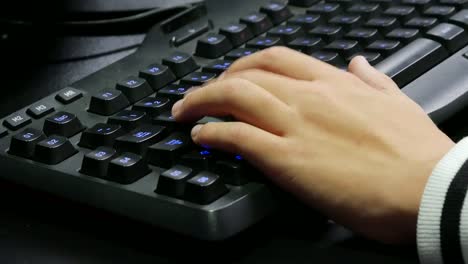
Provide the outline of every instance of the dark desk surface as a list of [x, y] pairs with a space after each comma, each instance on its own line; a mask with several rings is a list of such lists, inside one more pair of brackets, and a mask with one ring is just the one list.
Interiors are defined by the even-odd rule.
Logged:
[[[218, 244], [205, 243], [182, 237], [126, 219], [33, 190], [0, 181], [0, 263], [204, 263], [208, 262], [225, 263], [412, 263], [418, 263], [416, 249], [412, 246], [400, 248], [386, 246], [355, 237], [352, 233], [332, 224], [318, 224], [301, 215], [293, 216], [285, 215], [281, 217], [268, 219], [232, 240]], [[26, 67], [22, 60], [8, 60], [10, 67], [2, 72], [4, 82], [0, 89], [3, 94], [0, 98], [0, 115], [3, 116], [23, 106], [27, 105], [104, 66], [130, 53], [141, 40], [141, 36], [135, 36], [124, 39], [93, 40], [119, 44], [122, 47], [119, 52], [95, 52], [108, 54], [104, 56], [91, 56], [83, 60], [65, 60], [61, 62], [45, 63], [36, 62]], [[468, 126], [463, 126], [461, 121], [465, 113], [461, 113], [441, 127], [456, 140], [468, 134]], [[89, 43], [90, 39], [73, 40]]]

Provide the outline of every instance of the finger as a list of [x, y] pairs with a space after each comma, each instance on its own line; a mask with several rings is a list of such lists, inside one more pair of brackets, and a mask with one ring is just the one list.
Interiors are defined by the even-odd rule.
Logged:
[[342, 71], [333, 66], [312, 57], [285, 47], [274, 47], [253, 54], [237, 61], [227, 70], [227, 74], [250, 69], [260, 69], [282, 75], [301, 80], [315, 80], [321, 78], [325, 79], [332, 78]]
[[391, 94], [400, 93], [400, 89], [398, 87], [393, 81], [393, 80], [386, 75], [376, 69], [370, 65], [364, 57], [360, 56], [357, 56], [350, 62], [348, 70], [352, 73], [370, 86], [378, 90]]
[[206, 116], [232, 116], [236, 119], [253, 125], [276, 134], [283, 134], [288, 124], [290, 108], [276, 97], [264, 89], [244, 79], [236, 79], [232, 78], [214, 83], [203, 88], [194, 91], [173, 106], [173, 116], [179, 121], [193, 121]]
[[278, 153], [284, 144], [282, 138], [253, 126], [242, 122], [222, 122], [216, 123], [214, 122], [195, 126], [192, 130], [192, 137], [194, 142], [200, 145], [209, 146], [213, 148], [240, 155], [263, 170], [271, 171], [273, 166], [277, 166], [282, 163], [278, 161], [278, 157], [282, 157]]

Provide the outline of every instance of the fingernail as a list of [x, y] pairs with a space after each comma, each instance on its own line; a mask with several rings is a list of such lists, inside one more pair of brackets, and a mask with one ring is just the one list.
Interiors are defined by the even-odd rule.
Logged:
[[178, 114], [180, 110], [183, 103], [184, 99], [178, 101], [173, 105], [172, 110], [172, 115], [175, 116]]
[[224, 71], [217, 79], [217, 80], [221, 80], [225, 78], [226, 74]]
[[366, 64], [364, 65], [370, 66], [369, 62], [367, 60], [364, 56], [359, 55], [358, 57], [357, 55], [357, 59], [361, 62], [360, 63]]
[[197, 125], [194, 127], [193, 128], [191, 132], [191, 136], [192, 138], [196, 138], [196, 136], [197, 136], [199, 132], [202, 127], [202, 125]]

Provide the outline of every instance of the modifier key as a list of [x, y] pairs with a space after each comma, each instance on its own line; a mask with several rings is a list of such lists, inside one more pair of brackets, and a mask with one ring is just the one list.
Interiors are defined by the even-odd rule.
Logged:
[[185, 199], [192, 202], [205, 205], [213, 202], [228, 192], [227, 188], [219, 175], [204, 171], [202, 171], [194, 177], [187, 181], [187, 184], [185, 192]]

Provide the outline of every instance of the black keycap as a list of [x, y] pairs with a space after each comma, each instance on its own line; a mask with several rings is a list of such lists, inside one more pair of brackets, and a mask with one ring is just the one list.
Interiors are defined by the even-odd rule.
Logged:
[[36, 148], [35, 146], [34, 156], [37, 161], [41, 162], [46, 164], [53, 165], [57, 164], [69, 158], [74, 155], [78, 152], [68, 139], [64, 137], [56, 135], [53, 135], [37, 143]]
[[80, 173], [91, 176], [102, 178], [106, 178], [110, 161], [114, 158], [117, 153], [115, 149], [107, 147], [98, 147], [98, 148], [90, 152], [83, 157], [83, 159], [81, 168]]
[[193, 170], [184, 166], [178, 165], [163, 172], [159, 177], [156, 189], [155, 190], [156, 193], [178, 198], [183, 197], [185, 192], [186, 181], [192, 176]]
[[138, 111], [140, 112], [144, 112], [151, 116], [159, 115], [161, 113], [170, 110], [172, 105], [170, 100], [168, 98], [162, 97], [148, 97], [137, 103], [133, 106], [132, 110]]
[[5, 128], [1, 127], [0, 128], [0, 138], [4, 137], [8, 135], [8, 132]]
[[319, 51], [312, 53], [311, 56], [324, 62], [328, 63], [332, 65], [338, 66], [339, 65], [344, 65], [343, 60], [339, 55], [339, 54], [335, 52], [323, 51]]
[[361, 16], [360, 15], [352, 14], [341, 14], [330, 19], [328, 23], [335, 25], [340, 26], [346, 30], [349, 30], [358, 26], [362, 24], [363, 20]]
[[376, 18], [372, 18], [365, 23], [364, 26], [378, 29], [382, 34], [386, 34], [396, 28], [399, 27], [399, 23], [397, 19], [393, 17], [374, 17]]
[[232, 65], [232, 61], [228, 60], [216, 60], [203, 67], [202, 71], [205, 72], [213, 73], [217, 75], [220, 75]]
[[61, 111], [47, 118], [44, 122], [43, 130], [45, 134], [49, 136], [52, 135], [59, 135], [65, 137], [71, 137], [75, 135], [85, 129], [85, 128], [80, 121], [74, 114], [66, 112]]
[[155, 91], [176, 80], [176, 76], [172, 72], [167, 66], [159, 64], [152, 64], [150, 65], [149, 65], [144, 69], [139, 72], [139, 77], [145, 79], [152, 88]]
[[340, 4], [334, 3], [318, 3], [307, 9], [307, 14], [319, 14], [327, 18], [328, 19], [336, 15], [341, 12], [341, 8]]
[[400, 2], [404, 5], [410, 5], [415, 7], [420, 11], [422, 11], [426, 9], [432, 4], [433, 4], [433, 0], [403, 0]]
[[397, 5], [399, 6], [394, 6], [390, 7], [383, 12], [383, 15], [398, 18], [401, 22], [406, 21], [416, 16], [417, 14], [416, 8], [411, 6], [407, 6]]
[[265, 5], [260, 8], [260, 12], [267, 14], [273, 23], [273, 24], [277, 25], [283, 22], [292, 16], [292, 14], [288, 7], [286, 3], [276, 2], [273, 1]]
[[319, 1], [320, 0], [289, 0], [289, 4], [292, 5], [303, 7], [309, 7], [313, 5], [315, 3]]
[[427, 32], [427, 37], [435, 40], [443, 44], [449, 51], [453, 53], [457, 51], [468, 43], [468, 36], [464, 29], [458, 26], [446, 23], [441, 23]]
[[331, 42], [336, 39], [340, 38], [343, 34], [344, 30], [340, 27], [339, 26], [335, 26], [329, 25], [331, 26], [321, 25], [323, 26], [318, 26], [313, 29], [309, 32], [309, 34], [315, 37], [319, 37], [323, 39], [323, 40], [327, 42]]
[[141, 155], [145, 157], [148, 146], [152, 145], [161, 140], [166, 132], [165, 127], [161, 126], [151, 125], [147, 125], [138, 128], [125, 135], [120, 137], [115, 140], [115, 148], [121, 152], [130, 152]]
[[318, 50], [323, 46], [323, 42], [320, 38], [306, 37], [302, 37], [294, 40], [288, 44], [288, 47], [302, 52], [307, 54], [311, 54], [313, 52]]
[[236, 186], [244, 185], [250, 181], [248, 176], [251, 169], [243, 160], [241, 156], [238, 155], [231, 159], [225, 159], [217, 161], [215, 166], [215, 170], [214, 170], [217, 174], [222, 176], [222, 179], [224, 183]]
[[262, 13], [252, 13], [240, 19], [240, 23], [245, 24], [246, 24], [254, 35], [259, 35], [265, 32], [270, 29], [273, 25], [272, 21], [270, 19], [266, 14]]
[[215, 79], [216, 78], [216, 74], [212, 73], [200, 72], [195, 72], [188, 75], [181, 79], [180, 83], [183, 84], [190, 86], [200, 86], [206, 83]]
[[43, 117], [55, 111], [54, 107], [51, 105], [47, 103], [37, 103], [32, 106], [27, 110], [27, 114], [36, 119]]
[[226, 54], [225, 59], [226, 60], [234, 61], [243, 57], [251, 55], [256, 52], [258, 51], [258, 49], [248, 48], [238, 48]]
[[219, 34], [210, 33], [204, 37], [200, 38], [198, 41], [196, 50], [195, 55], [201, 57], [213, 59], [220, 57], [231, 50], [232, 50], [233, 46], [227, 38], [226, 36]]
[[91, 149], [94, 149], [100, 146], [106, 146], [111, 147], [114, 145], [115, 139], [125, 134], [125, 132], [120, 125], [116, 125], [99, 123], [86, 130], [82, 133], [80, 141], [79, 146]]
[[23, 113], [18, 112], [9, 116], [3, 121], [3, 125], [12, 130], [17, 130], [31, 123], [33, 121], [27, 115]]
[[204, 171], [202, 171], [188, 181], [186, 186], [185, 193], [185, 199], [194, 203], [203, 204], [201, 205], [209, 204], [220, 198], [228, 192], [227, 188], [222, 181], [219, 175]]
[[340, 54], [344, 57], [348, 57], [355, 53], [356, 53], [361, 50], [361, 48], [356, 40], [336, 40], [331, 43], [324, 48], [327, 50], [334, 51], [339, 53]]
[[220, 27], [219, 33], [227, 37], [227, 38], [231, 43], [233, 47], [237, 47], [244, 44], [246, 42], [254, 37], [253, 33], [251, 31], [246, 24], [230, 24], [221, 28]]
[[120, 112], [113, 116], [108, 119], [108, 124], [113, 124], [120, 125], [124, 130], [129, 131], [134, 129], [144, 124], [145, 123], [149, 123], [150, 121], [149, 114], [148, 116], [145, 112], [141, 112], [132, 110], [124, 110]]
[[355, 54], [354, 54], [346, 59], [349, 63], [354, 57], [358, 56], [362, 56], [370, 63], [368, 64], [374, 65], [380, 62], [383, 58], [381, 54], [380, 53], [370, 52], [359, 52]]
[[361, 15], [363, 18], [367, 18], [372, 17], [377, 15], [381, 12], [381, 8], [380, 4], [376, 3], [359, 3], [353, 5], [347, 9], [347, 12]]
[[69, 104], [83, 97], [83, 93], [80, 91], [76, 89], [72, 88], [65, 88], [57, 94], [55, 98], [60, 102], [64, 104]]
[[181, 159], [180, 163], [187, 166], [192, 168], [201, 170], [205, 169], [208, 170], [212, 168], [215, 160], [214, 157], [212, 150], [202, 149], [198, 150], [192, 151], [182, 156]]
[[454, 6], [458, 8], [464, 8], [468, 7], [468, 0], [439, 0], [439, 3], [443, 5], [449, 5]]
[[335, 3], [339, 4], [343, 7], [348, 7], [352, 5], [355, 1], [356, 0], [328, 0], [325, 2], [331, 3]]
[[182, 133], [174, 133], [169, 136], [160, 142], [153, 145], [149, 147], [148, 152], [148, 161], [152, 164], [159, 167], [168, 168], [176, 164], [180, 158], [181, 154], [185, 152], [192, 145], [192, 141], [189, 137]]
[[384, 55], [384, 56], [388, 56], [394, 53], [399, 49], [403, 46], [402, 45], [401, 42], [393, 40], [377, 40], [369, 45], [366, 49], [369, 51], [380, 53]]
[[91, 97], [90, 105], [88, 111], [96, 114], [108, 116], [114, 114], [130, 105], [130, 103], [124, 94], [120, 91], [116, 90], [107, 89], [102, 91], [101, 91]]
[[171, 111], [166, 111], [157, 116], [153, 119], [153, 124], [163, 126], [167, 128], [168, 132], [171, 132], [176, 129], [181, 129], [183, 125], [184, 124], [177, 123], [175, 119], [172, 115]]
[[462, 27], [466, 29], [468, 29], [468, 10], [466, 9], [464, 10], [462, 10], [451, 17], [450, 18], [450, 23], [452, 23]]
[[196, 63], [192, 56], [188, 54], [180, 52], [174, 52], [173, 54], [163, 60], [163, 64], [169, 67], [176, 76], [178, 78], [180, 78], [198, 69], [199, 67]]
[[255, 39], [249, 41], [246, 46], [249, 48], [261, 49], [265, 49], [270, 47], [282, 45], [282, 42], [280, 38], [276, 37], [271, 37], [267, 36], [265, 37], [261, 37], [253, 38]]
[[192, 86], [191, 85], [181, 84], [171, 84], [160, 90], [159, 91], [157, 95], [159, 96], [168, 98], [172, 100], [172, 101], [176, 101], [182, 99], [184, 96]]
[[171, 39], [171, 42], [175, 45], [173, 46], [178, 47], [196, 38], [209, 31], [210, 29], [210, 24], [207, 22], [199, 24], [197, 24], [187, 28], [183, 30], [178, 34]]
[[28, 158], [33, 158], [35, 149], [37, 143], [45, 139], [45, 135], [41, 131], [31, 128], [26, 128], [26, 129], [12, 137], [9, 150], [8, 152], [9, 154], [23, 157]]
[[411, 19], [407, 22], [405, 24], [406, 27], [415, 28], [419, 29], [422, 31], [426, 31], [434, 26], [438, 23], [438, 19], [437, 18], [425, 17], [416, 17]]
[[270, 30], [267, 34], [267, 36], [280, 38], [283, 43], [288, 43], [297, 38], [303, 35], [304, 33], [300, 27], [299, 26], [289, 25], [281, 25]]
[[136, 154], [132, 153], [125, 153], [112, 160], [109, 164], [108, 173], [106, 179], [117, 182], [123, 184], [130, 184], [138, 180], [151, 172], [145, 160], [140, 156]]
[[367, 28], [360, 28], [352, 30], [345, 35], [345, 38], [349, 39], [356, 40], [364, 45], [368, 45], [373, 42], [381, 38], [381, 36], [377, 29]]
[[389, 76], [401, 87], [402, 87], [439, 63], [443, 60], [448, 57], [449, 54], [441, 44], [432, 40], [423, 38], [419, 38], [403, 48], [397, 53], [376, 65], [376, 68]]
[[403, 28], [398, 28], [393, 30], [386, 35], [386, 38], [393, 40], [397, 40], [407, 44], [413, 41], [421, 36], [419, 29]]
[[455, 14], [456, 10], [456, 8], [452, 6], [431, 6], [423, 12], [423, 15], [432, 17], [436, 17], [441, 20], [444, 21], [445, 21], [451, 16]]
[[321, 15], [317, 14], [301, 14], [295, 16], [289, 20], [288, 19], [288, 24], [291, 25], [295, 25], [299, 26], [305, 31], [307, 31], [311, 29], [320, 24], [323, 20]]
[[149, 84], [147, 83], [145, 79], [140, 78], [133, 76], [131, 76], [117, 83], [116, 88], [118, 90], [122, 92], [130, 102], [131, 103], [137, 102], [138, 101], [152, 94], [153, 90]]

